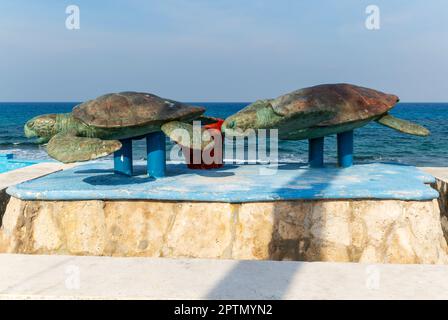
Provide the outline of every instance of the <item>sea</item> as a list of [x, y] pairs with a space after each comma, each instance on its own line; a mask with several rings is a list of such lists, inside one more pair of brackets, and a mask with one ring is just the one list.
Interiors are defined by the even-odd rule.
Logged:
[[[428, 128], [431, 132], [430, 137], [417, 137], [400, 133], [373, 122], [362, 128], [355, 130], [355, 161], [359, 163], [380, 162], [395, 162], [419, 166], [448, 166], [448, 103], [399, 103], [391, 112], [394, 116], [413, 121]], [[17, 159], [32, 160], [49, 160], [44, 147], [25, 137], [23, 131], [23, 127], [27, 120], [41, 114], [70, 112], [77, 102], [41, 102], [35, 103], [9, 102], [0, 104], [0, 153], [13, 153]], [[307, 162], [307, 141], [280, 141], [278, 150], [279, 160], [283, 162]], [[229, 103], [214, 102], [210, 103], [194, 103], [190, 104], [206, 107], [206, 114], [214, 117], [225, 118], [250, 104], [241, 102]], [[336, 162], [336, 139], [333, 135], [325, 139], [325, 162]], [[136, 141], [134, 145], [134, 159], [146, 159], [145, 145], [143, 141]], [[103, 159], [107, 162], [111, 157]], [[169, 141], [167, 148], [171, 147]]]

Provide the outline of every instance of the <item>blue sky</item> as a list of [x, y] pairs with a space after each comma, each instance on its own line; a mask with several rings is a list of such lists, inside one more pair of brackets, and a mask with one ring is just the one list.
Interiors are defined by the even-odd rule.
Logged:
[[[109, 92], [128, 90], [140, 90], [183, 101], [250, 101], [261, 98], [274, 97], [298, 88], [322, 83], [347, 82], [358, 84], [397, 94], [405, 101], [448, 101], [448, 0], [377, 1], [349, 0], [275, 0], [268, 1], [262, 0], [121, 0], [44, 0], [38, 1], [0, 0], [0, 101], [81, 101]], [[373, 31], [365, 29], [366, 5], [376, 4], [381, 10], [381, 29]], [[65, 29], [66, 7], [72, 3], [80, 7], [81, 29], [74, 31]]]

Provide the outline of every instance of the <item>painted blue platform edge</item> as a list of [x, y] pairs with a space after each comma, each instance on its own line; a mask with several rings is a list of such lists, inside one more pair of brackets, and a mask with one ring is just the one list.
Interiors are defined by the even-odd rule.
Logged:
[[67, 170], [58, 172], [8, 188], [7, 192], [12, 196], [26, 200], [166, 200], [189, 201], [226, 202], [232, 203], [289, 200], [345, 199], [387, 199], [410, 200], [430, 200], [438, 197], [438, 193], [427, 184], [436, 181], [433, 177], [411, 166], [381, 163], [358, 165], [343, 169], [329, 166], [322, 168], [312, 169], [302, 164], [288, 163], [279, 164], [277, 171], [263, 165], [227, 165], [220, 169], [208, 170], [188, 170], [184, 164], [167, 164], [167, 177], [156, 179], [146, 176], [146, 166], [143, 162], [135, 166], [135, 172], [140, 175], [129, 177], [113, 174], [113, 164], [108, 162], [99, 162], [80, 166]]

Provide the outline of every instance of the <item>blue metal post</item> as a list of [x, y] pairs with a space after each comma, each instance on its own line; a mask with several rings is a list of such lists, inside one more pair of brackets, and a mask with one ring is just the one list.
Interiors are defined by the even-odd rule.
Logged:
[[348, 131], [341, 133], [340, 132], [337, 136], [338, 162], [338, 165], [345, 168], [353, 165], [353, 130], [349, 131]]
[[150, 177], [159, 178], [165, 176], [166, 166], [166, 149], [165, 134], [160, 131], [148, 134], [146, 138], [147, 142], [147, 172]]
[[324, 163], [324, 137], [319, 138], [309, 139], [309, 154], [308, 152], [309, 163], [310, 167], [314, 168], [318, 168], [323, 167]]
[[115, 173], [123, 174], [129, 176], [133, 176], [133, 168], [132, 145], [132, 139], [120, 140], [122, 144], [122, 148], [114, 153], [114, 169]]

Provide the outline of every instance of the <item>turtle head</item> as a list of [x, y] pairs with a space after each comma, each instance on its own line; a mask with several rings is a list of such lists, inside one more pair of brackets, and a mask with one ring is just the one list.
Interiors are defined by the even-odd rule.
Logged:
[[274, 127], [277, 122], [281, 117], [274, 112], [271, 105], [271, 100], [259, 100], [241, 110], [235, 114], [228, 117], [224, 122], [222, 126], [222, 132], [228, 135], [239, 136], [250, 134], [245, 131], [251, 129], [269, 129]]
[[57, 132], [56, 124], [57, 122], [57, 114], [48, 114], [44, 115], [38, 116], [30, 120], [25, 124], [24, 129], [25, 136], [28, 138], [32, 138], [37, 137], [38, 139], [38, 143], [45, 143], [49, 141]]

